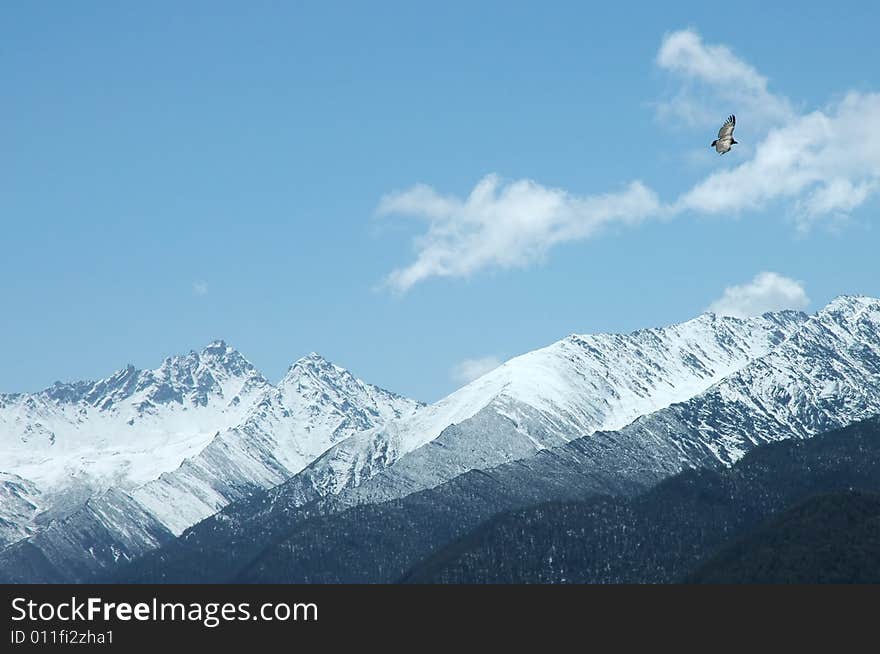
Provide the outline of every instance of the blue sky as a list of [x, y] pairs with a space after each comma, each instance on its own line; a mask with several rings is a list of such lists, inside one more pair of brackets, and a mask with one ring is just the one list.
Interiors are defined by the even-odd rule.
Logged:
[[[8, 3], [0, 10], [0, 391], [36, 390], [57, 380], [103, 377], [129, 362], [148, 368], [167, 356], [226, 338], [272, 379], [313, 349], [365, 379], [422, 400], [435, 400], [491, 360], [501, 360], [578, 332], [631, 330], [690, 318], [725, 297], [725, 288], [748, 285], [761, 271], [777, 274], [767, 284], [728, 290], [727, 299], [801, 305], [810, 311], [842, 292], [879, 295], [877, 3]], [[727, 113], [736, 113], [738, 146], [723, 158], [707, 147]], [[466, 199], [487, 175], [498, 175], [495, 191]]]

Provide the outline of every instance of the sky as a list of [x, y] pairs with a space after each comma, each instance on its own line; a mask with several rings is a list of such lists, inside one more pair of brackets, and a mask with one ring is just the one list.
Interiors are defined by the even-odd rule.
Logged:
[[[102, 378], [128, 363], [145, 368], [223, 337], [274, 381], [298, 358], [314, 350], [373, 383], [421, 400], [434, 401], [502, 361], [576, 332], [627, 331], [686, 320], [706, 310], [743, 316], [781, 308], [815, 310], [840, 293], [880, 295], [880, 83], [877, 3], [645, 3], [509, 2], [4, 3], [0, 16], [0, 392], [39, 390], [57, 380]], [[709, 148], [723, 120], [734, 113], [738, 145], [721, 157]]]

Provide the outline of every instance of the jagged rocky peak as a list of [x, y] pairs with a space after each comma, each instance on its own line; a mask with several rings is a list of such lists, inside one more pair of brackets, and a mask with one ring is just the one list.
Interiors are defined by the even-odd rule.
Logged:
[[840, 295], [836, 297], [824, 307], [823, 312], [858, 310], [866, 308], [875, 308], [880, 306], [880, 299], [871, 296], [856, 294]]
[[864, 296], [838, 296], [812, 317], [796, 335], [800, 342], [812, 342], [818, 347], [824, 348], [849, 344], [863, 348], [870, 344], [876, 345], [880, 340], [880, 299]]
[[224, 339], [216, 339], [209, 343], [203, 350], [203, 354], [225, 354], [231, 352], [235, 352], [234, 348], [228, 345]]
[[364, 382], [358, 379], [348, 370], [331, 362], [315, 352], [311, 352], [293, 363], [280, 383], [279, 387], [292, 387], [301, 389], [316, 386], [337, 388], [341, 386], [365, 386]]
[[311, 352], [306, 355], [296, 360], [289, 368], [286, 377], [296, 377], [305, 374], [313, 374], [316, 372], [330, 372], [332, 371], [345, 372], [344, 368], [335, 365], [319, 354], [315, 352]]
[[336, 385], [343, 379], [354, 378], [347, 370], [333, 364], [315, 352], [311, 352], [307, 355], [298, 359], [291, 365], [278, 385], [282, 389], [286, 388], [299, 389], [306, 387], [325, 386], [329, 384]]
[[127, 364], [124, 368], [119, 370], [110, 377], [98, 381], [86, 392], [83, 398], [89, 404], [101, 409], [110, 408], [113, 403], [130, 396], [143, 387], [145, 383], [143, 379], [144, 371], [139, 370], [131, 364]]
[[843, 295], [837, 297], [833, 300], [816, 315], [818, 319], [829, 319], [842, 324], [854, 324], [860, 322], [867, 322], [876, 323], [880, 322], [880, 299], [862, 295]]
[[222, 340], [211, 341], [201, 352], [192, 351], [188, 354], [167, 358], [157, 370], [146, 373], [145, 387], [149, 387], [148, 398], [151, 402], [165, 403], [172, 401], [182, 403], [187, 399], [196, 404], [204, 406], [213, 395], [231, 401], [241, 393], [269, 386], [268, 382], [242, 354]]
[[38, 394], [53, 402], [74, 404], [83, 401], [98, 408], [108, 408], [121, 400], [140, 392], [148, 391], [152, 387], [167, 386], [163, 391], [158, 391], [155, 400], [182, 398], [186, 389], [218, 390], [211, 380], [236, 377], [262, 379], [262, 376], [242, 354], [222, 340], [214, 340], [199, 352], [193, 350], [186, 354], [166, 357], [158, 368], [151, 370], [142, 370], [129, 363], [109, 376], [98, 380], [83, 380], [67, 382], [56, 381], [53, 385]]
[[179, 355], [166, 358], [162, 365], [156, 372], [173, 371], [172, 374], [194, 374], [203, 369], [224, 373], [233, 376], [249, 375], [255, 370], [254, 366], [239, 352], [222, 340], [217, 340], [211, 342], [199, 352], [194, 350], [184, 355]]
[[407, 406], [411, 405], [416, 406], [421, 404], [380, 387], [364, 382], [345, 368], [333, 363], [316, 352], [311, 352], [293, 363], [277, 387], [283, 392], [291, 392], [305, 397], [316, 396], [345, 402], [354, 402], [360, 396], [370, 403], [400, 403]]
[[160, 367], [150, 370], [141, 370], [130, 364], [101, 380], [64, 383], [57, 382], [41, 394], [48, 399], [60, 403], [84, 402], [100, 410], [110, 410], [131, 399], [141, 409], [161, 404], [190, 402], [204, 406], [212, 395], [230, 400], [241, 392], [245, 392], [269, 385], [267, 381], [243, 355], [222, 340], [215, 340], [201, 350], [165, 358]]
[[207, 365], [220, 368], [230, 375], [244, 376], [253, 374], [257, 371], [254, 366], [237, 350], [222, 340], [215, 340], [206, 346], [201, 353], [200, 359]]
[[60, 403], [66, 403], [73, 404], [82, 400], [87, 392], [94, 386], [95, 381], [84, 381], [66, 382], [56, 381], [52, 386], [43, 391], [43, 395], [48, 399]]

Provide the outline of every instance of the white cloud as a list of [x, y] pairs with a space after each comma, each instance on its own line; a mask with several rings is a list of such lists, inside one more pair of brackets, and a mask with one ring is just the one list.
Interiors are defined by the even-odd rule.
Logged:
[[[711, 119], [712, 129], [706, 132], [705, 157], [718, 157], [707, 146], [727, 113], [738, 113], [737, 139], [748, 133], [749, 145], [740, 145], [708, 175], [673, 200], [662, 204], [655, 192], [637, 180], [611, 193], [580, 196], [528, 180], [503, 182], [496, 174], [487, 176], [464, 198], [442, 195], [424, 183], [383, 197], [377, 213], [415, 217], [427, 225], [425, 232], [415, 239], [415, 260], [389, 273], [385, 284], [401, 292], [431, 277], [467, 277], [482, 270], [524, 267], [542, 259], [554, 245], [594, 237], [602, 228], [689, 213], [730, 215], [765, 209], [779, 202], [801, 232], [826, 219], [837, 221], [869, 200], [880, 188], [880, 128], [880, 94], [851, 92], [813, 112], [798, 114], [787, 97], [769, 92], [767, 79], [724, 45], [707, 44], [691, 29], [665, 35], [655, 62], [683, 83], [677, 97], [661, 106], [662, 111], [695, 120]], [[730, 166], [733, 156], [743, 163]]]
[[382, 199], [378, 211], [382, 215], [410, 215], [428, 222], [428, 231], [416, 240], [417, 259], [407, 267], [393, 271], [385, 281], [396, 290], [405, 291], [420, 281], [432, 277], [465, 277], [484, 268], [508, 268], [523, 267], [540, 259], [555, 244], [590, 237], [604, 226], [615, 223], [633, 224], [659, 211], [660, 205], [655, 194], [639, 182], [633, 182], [621, 191], [606, 194], [580, 197], [527, 180], [504, 183], [497, 175], [489, 175], [479, 182], [467, 198], [444, 197], [426, 185], [419, 185], [407, 191], [393, 193]]
[[848, 213], [865, 202], [871, 194], [877, 190], [878, 184], [877, 179], [864, 181], [854, 185], [851, 180], [839, 178], [826, 183], [810, 193], [805, 199], [798, 204], [798, 208], [795, 212], [798, 228], [801, 232], [808, 230], [813, 221], [825, 215], [831, 215], [845, 218]]
[[787, 97], [769, 92], [767, 79], [723, 45], [707, 45], [693, 30], [682, 30], [665, 36], [657, 57], [658, 66], [699, 84], [698, 89], [687, 85], [678, 98], [680, 108], [674, 101], [665, 105], [664, 111], [693, 115], [695, 102], [718, 104], [719, 97], [726, 105], [714, 111], [716, 124], [729, 112], [740, 113], [737, 137], [744, 131], [753, 136], [750, 144], [751, 158], [736, 166], [710, 175], [682, 195], [671, 207], [671, 212], [726, 213], [760, 210], [776, 200], [788, 200], [798, 230], [804, 231], [823, 218], [844, 215], [864, 203], [877, 188], [880, 181], [880, 132], [865, 127], [880, 124], [880, 94], [851, 93], [821, 109], [799, 115]]
[[751, 66], [739, 59], [724, 45], [705, 45], [700, 35], [692, 30], [681, 30], [664, 35], [656, 60], [660, 67], [681, 73], [686, 76], [719, 85], [733, 85], [766, 94], [767, 80]]
[[451, 371], [451, 375], [454, 381], [461, 384], [466, 384], [480, 377], [501, 365], [502, 362], [496, 357], [492, 356], [482, 357], [483, 358], [466, 359], [456, 364]]
[[793, 200], [792, 211], [800, 228], [807, 228], [821, 218], [851, 211], [865, 202], [880, 184], [880, 131], [867, 129], [868, 125], [880, 124], [880, 94], [850, 93], [833, 106], [794, 119], [784, 126], [772, 129], [758, 145], [752, 158], [736, 167], [715, 173], [698, 183], [678, 200], [674, 210], [690, 210], [702, 213], [735, 213], [763, 208], [775, 200], [786, 199]]
[[722, 315], [741, 317], [757, 316], [767, 312], [788, 309], [800, 310], [806, 308], [810, 302], [802, 283], [773, 272], [761, 272], [747, 284], [732, 286], [725, 289], [723, 295], [709, 306], [707, 310]]
[[768, 91], [768, 80], [752, 66], [739, 58], [725, 45], [706, 45], [699, 34], [692, 30], [680, 30], [664, 36], [655, 61], [660, 68], [678, 76], [681, 83], [672, 99], [659, 103], [661, 115], [696, 125], [720, 124], [728, 113], [739, 112], [748, 115], [753, 126], [759, 123], [775, 123], [791, 119], [795, 114], [789, 100]]
[[192, 286], [192, 290], [193, 294], [199, 296], [203, 296], [208, 294], [208, 286], [207, 282], [203, 281], [195, 281]]

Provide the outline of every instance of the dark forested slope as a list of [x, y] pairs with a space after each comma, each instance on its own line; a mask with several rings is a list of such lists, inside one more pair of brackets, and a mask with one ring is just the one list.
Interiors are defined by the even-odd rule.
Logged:
[[[880, 493], [880, 420], [874, 418], [807, 440], [785, 441], [756, 448], [730, 469], [690, 471], [678, 475], [633, 498], [613, 498], [541, 505], [499, 515], [432, 555], [405, 575], [405, 581], [464, 583], [563, 583], [668, 582], [680, 580], [710, 559], [713, 554], [750, 535], [775, 516], [813, 496], [852, 489]], [[851, 542], [852, 563], [840, 562], [840, 569], [849, 569], [871, 555], [876, 524], [870, 520], [870, 500], [847, 507], [854, 527], [838, 531], [839, 540], [832, 543], [830, 531], [816, 531], [823, 511], [828, 512], [834, 501], [827, 499], [790, 514], [764, 534], [757, 532], [753, 540], [745, 540], [695, 575], [694, 580], [758, 578], [762, 557], [759, 549], [769, 543], [781, 549], [775, 580], [784, 574], [797, 552], [831, 543], [835, 548], [829, 559], [846, 553], [839, 543]], [[792, 579], [824, 581], [824, 554], [818, 549]]]
[[880, 495], [855, 491], [843, 491], [814, 497], [772, 519], [769, 524], [747, 537], [725, 548], [694, 573], [686, 577], [685, 581], [697, 583], [880, 583]]

